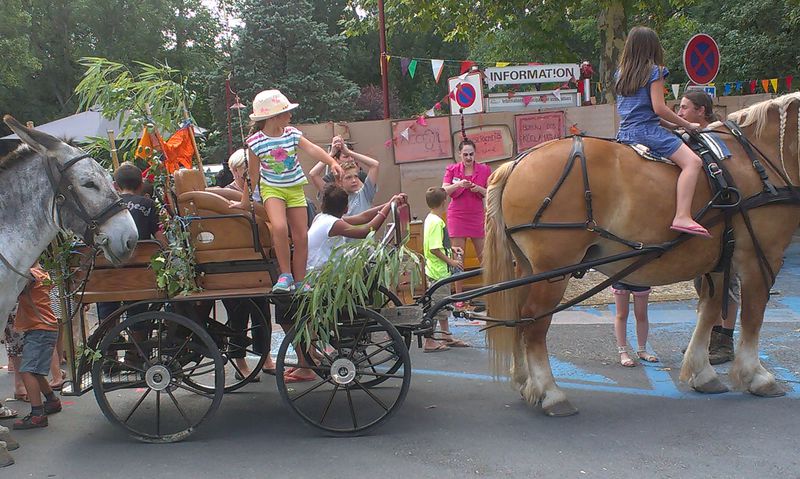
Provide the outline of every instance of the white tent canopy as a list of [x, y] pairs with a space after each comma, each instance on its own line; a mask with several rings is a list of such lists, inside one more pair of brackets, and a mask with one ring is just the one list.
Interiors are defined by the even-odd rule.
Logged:
[[[122, 140], [130, 138], [120, 136], [121, 127], [120, 122], [122, 115], [114, 120], [110, 120], [103, 116], [101, 112], [95, 111], [86, 111], [63, 118], [44, 124], [35, 126], [36, 129], [54, 136], [58, 138], [62, 138], [79, 142], [85, 142], [90, 137], [107, 137], [107, 130], [112, 130], [117, 134], [116, 138]], [[20, 139], [17, 135], [13, 134], [0, 138], [0, 140], [7, 140]], [[206, 130], [196, 126], [194, 128], [196, 135], [203, 134]], [[137, 137], [141, 132], [136, 132], [133, 136]]]

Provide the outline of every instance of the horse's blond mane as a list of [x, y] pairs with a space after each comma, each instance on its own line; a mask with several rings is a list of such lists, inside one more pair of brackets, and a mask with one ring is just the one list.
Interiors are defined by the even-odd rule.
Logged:
[[[772, 99], [757, 103], [746, 108], [732, 113], [728, 115], [728, 119], [734, 121], [743, 127], [754, 125], [755, 137], [758, 138], [763, 134], [768, 122], [768, 113], [772, 107], [777, 107], [779, 114], [780, 121], [779, 130], [779, 149], [781, 165], [785, 174], [789, 176], [785, 163], [784, 154], [785, 132], [788, 113], [788, 109], [796, 102], [800, 102], [800, 92], [795, 92]], [[798, 145], [800, 146], [800, 107], [798, 108]], [[798, 164], [800, 164], [800, 148], [798, 146]]]

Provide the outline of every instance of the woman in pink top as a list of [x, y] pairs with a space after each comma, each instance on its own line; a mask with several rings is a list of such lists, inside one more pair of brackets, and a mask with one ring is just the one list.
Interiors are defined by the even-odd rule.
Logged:
[[[442, 186], [451, 198], [447, 211], [447, 228], [453, 247], [465, 248], [467, 237], [471, 240], [479, 259], [481, 260], [484, 242], [484, 221], [485, 217], [484, 198], [491, 170], [488, 166], [475, 161], [476, 146], [470, 139], [464, 139], [459, 145], [459, 156], [461, 161], [448, 166], [445, 173]], [[462, 284], [458, 281], [455, 286], [456, 294], [462, 291]], [[458, 303], [454, 305], [458, 310], [464, 307], [463, 303]]]

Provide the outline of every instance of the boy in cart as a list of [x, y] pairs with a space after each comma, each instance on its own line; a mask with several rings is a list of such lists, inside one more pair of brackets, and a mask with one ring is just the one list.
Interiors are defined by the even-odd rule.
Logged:
[[47, 377], [49, 373], [51, 360], [58, 336], [58, 321], [51, 307], [50, 292], [52, 285], [48, 274], [37, 262], [30, 269], [31, 279], [20, 295], [17, 314], [14, 325], [17, 330], [23, 333], [23, 350], [20, 370], [31, 406], [30, 414], [14, 422], [13, 429], [17, 430], [24, 429], [40, 428], [48, 426], [48, 415], [62, 411], [62, 405], [49, 384]]

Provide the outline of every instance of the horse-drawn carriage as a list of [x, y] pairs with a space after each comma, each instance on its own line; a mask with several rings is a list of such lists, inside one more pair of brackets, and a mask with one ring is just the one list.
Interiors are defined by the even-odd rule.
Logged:
[[[73, 252], [67, 289], [76, 292], [68, 309], [78, 312], [74, 328], [69, 317], [66, 329], [78, 331], [80, 345], [67, 348], [76, 352], [64, 395], [80, 395], [92, 390], [104, 415], [139, 440], [169, 443], [183, 439], [214, 414], [224, 394], [239, 389], [259, 375], [270, 351], [264, 346], [270, 327], [265, 316], [254, 314], [244, 329], [234, 327], [227, 316], [207, 313], [203, 305], [220, 300], [266, 298], [279, 314], [294, 313], [293, 295], [270, 293], [278, 272], [262, 212], [233, 211], [219, 190], [206, 191], [201, 171], [180, 169], [174, 176], [174, 201], [192, 241], [199, 292], [169, 297], [158, 285], [150, 260], [162, 250], [157, 240], [139, 241], [130, 260], [121, 268], [112, 267], [95, 249], [83, 246]], [[296, 336], [308, 318], [301, 319], [285, 337], [277, 353], [276, 384], [285, 403], [307, 423], [334, 435], [361, 434], [385, 421], [400, 407], [409, 389], [411, 366], [408, 349], [414, 335], [430, 333], [432, 321], [422, 321], [423, 303], [404, 306], [396, 294], [378, 283], [371, 295], [371, 304], [357, 307], [354, 314], [341, 314], [333, 331], [301, 343]], [[392, 221], [386, 226], [381, 247], [400, 247], [408, 231], [409, 207], [392, 205]], [[86, 333], [88, 322], [82, 306], [100, 302], [122, 302], [122, 306]], [[286, 384], [283, 371], [300, 367], [314, 370], [317, 380]], [[242, 372], [233, 359], [245, 356], [251, 361], [251, 372]]]

